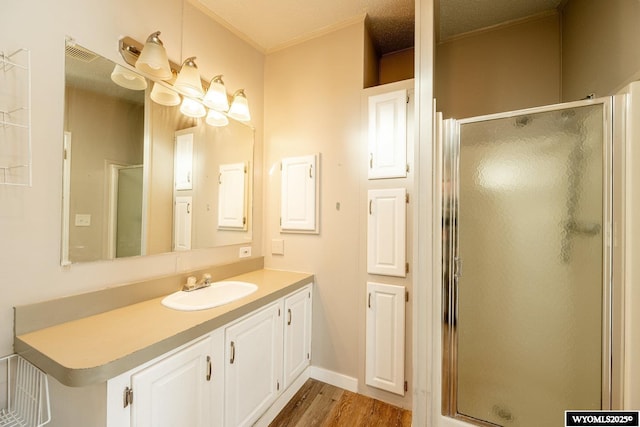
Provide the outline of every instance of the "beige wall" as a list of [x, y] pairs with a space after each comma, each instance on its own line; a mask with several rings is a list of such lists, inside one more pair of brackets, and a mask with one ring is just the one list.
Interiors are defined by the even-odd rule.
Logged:
[[[265, 266], [272, 268], [308, 271], [316, 274], [313, 327], [313, 365], [358, 379], [361, 393], [372, 394], [364, 385], [364, 341], [366, 240], [362, 239], [361, 229], [366, 222], [366, 193], [363, 186], [366, 181], [367, 147], [362, 133], [361, 110], [365, 33], [364, 22], [335, 31], [298, 45], [267, 55], [265, 69], [265, 170], [269, 171], [265, 183]], [[281, 158], [320, 153], [320, 231], [319, 235], [279, 233], [280, 206], [280, 163]], [[284, 239], [284, 255], [270, 255], [271, 239]], [[396, 399], [396, 403], [410, 406], [410, 399]], [[379, 397], [389, 401], [394, 398], [386, 394]]]
[[[316, 274], [313, 327], [313, 364], [331, 370], [355, 377], [358, 371], [357, 348], [358, 333], [356, 308], [360, 302], [357, 294], [359, 251], [358, 231], [361, 207], [357, 196], [365, 151], [360, 138], [360, 95], [363, 83], [363, 24], [357, 24], [266, 56], [265, 68], [265, 169], [269, 171], [265, 184], [265, 261], [266, 267], [307, 271]], [[280, 234], [279, 229], [280, 207], [280, 178], [279, 163], [282, 158], [309, 154], [320, 154], [320, 235]], [[284, 239], [284, 256], [270, 255], [271, 242], [273, 238]]]
[[[238, 246], [193, 251], [189, 253], [169, 254], [73, 265], [65, 268], [60, 266], [62, 171], [62, 148], [64, 97], [64, 36], [72, 36], [80, 44], [112, 60], [123, 63], [117, 51], [118, 37], [128, 35], [141, 42], [153, 31], [159, 30], [170, 58], [176, 62], [189, 55], [197, 55], [201, 74], [210, 78], [216, 73], [224, 73], [229, 92], [241, 86], [246, 88], [256, 128], [256, 144], [255, 163], [258, 167], [254, 217], [261, 218], [261, 189], [262, 141], [263, 55], [191, 6], [184, 4], [184, 35], [183, 30], [183, 0], [171, 0], [152, 3], [147, 0], [115, 0], [107, 3], [96, 0], [64, 0], [56, 2], [44, 2], [33, 0], [8, 0], [3, 3], [0, 18], [0, 49], [10, 52], [21, 47], [31, 50], [33, 184], [31, 188], [0, 186], [0, 233], [2, 244], [0, 251], [0, 355], [12, 353], [14, 306], [203, 267], [209, 265], [237, 260]], [[261, 222], [255, 221], [254, 228], [253, 255], [261, 255]]]
[[382, 56], [379, 61], [380, 73], [379, 84], [385, 84], [414, 78], [415, 56], [415, 51], [412, 47], [411, 49], [406, 49], [388, 54]]
[[503, 26], [473, 33], [438, 44], [436, 48], [435, 75], [435, 95], [437, 102], [437, 110], [443, 112], [444, 118], [462, 118], [556, 103], [560, 100], [560, 30], [559, 15], [553, 14], [511, 25]]
[[640, 21], [640, 1], [634, 0], [569, 0], [562, 11], [562, 100], [566, 102], [581, 99], [592, 93], [599, 97], [614, 94], [631, 81], [640, 79]]

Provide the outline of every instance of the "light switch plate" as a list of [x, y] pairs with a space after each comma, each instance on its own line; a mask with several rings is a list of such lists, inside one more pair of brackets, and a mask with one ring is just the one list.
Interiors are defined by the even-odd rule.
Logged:
[[274, 255], [284, 255], [284, 240], [282, 239], [272, 239], [272, 244], [271, 253]]
[[242, 258], [250, 257], [251, 255], [251, 247], [241, 247], [239, 251], [239, 257]]
[[87, 227], [91, 225], [91, 214], [76, 214], [75, 217], [75, 226]]

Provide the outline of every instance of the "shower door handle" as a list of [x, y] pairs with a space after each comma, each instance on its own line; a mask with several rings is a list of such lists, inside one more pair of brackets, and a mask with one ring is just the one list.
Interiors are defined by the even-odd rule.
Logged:
[[458, 279], [462, 276], [462, 262], [461, 258], [456, 257], [454, 260], [454, 276], [457, 280]]

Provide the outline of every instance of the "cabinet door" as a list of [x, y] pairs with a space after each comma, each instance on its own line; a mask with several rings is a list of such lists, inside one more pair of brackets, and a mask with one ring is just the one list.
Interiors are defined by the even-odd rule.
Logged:
[[284, 303], [285, 324], [284, 329], [284, 388], [286, 389], [304, 370], [310, 364], [311, 350], [311, 325], [312, 303], [312, 289], [310, 285], [285, 298]]
[[246, 229], [246, 202], [246, 180], [247, 168], [244, 163], [230, 164], [220, 165], [219, 171], [218, 214], [218, 227], [225, 229]]
[[369, 202], [367, 253], [367, 273], [402, 277], [406, 277], [406, 191], [403, 187], [398, 189], [389, 189], [369, 190], [368, 195]]
[[175, 145], [175, 170], [174, 174], [176, 190], [189, 190], [193, 188], [193, 142], [194, 138], [193, 133], [185, 133], [183, 134], [176, 134]]
[[203, 427], [211, 425], [209, 406], [210, 394], [209, 368], [211, 345], [211, 340], [207, 338], [131, 376], [131, 382], [134, 393], [134, 399], [131, 409], [132, 427], [169, 427], [182, 426]]
[[404, 395], [404, 358], [405, 336], [405, 288], [401, 286], [387, 285], [375, 283], [367, 283], [366, 347], [366, 384], [378, 388], [398, 394]]
[[294, 231], [313, 232], [317, 231], [316, 213], [317, 209], [316, 196], [317, 177], [318, 173], [315, 154], [310, 156], [295, 157], [282, 159], [281, 206], [281, 231]]
[[368, 102], [369, 117], [368, 130], [369, 162], [368, 177], [371, 179], [406, 177], [407, 159], [407, 90], [400, 90], [378, 95], [370, 96]]
[[174, 222], [174, 250], [178, 251], [191, 249], [191, 239], [192, 217], [193, 206], [192, 204], [192, 196], [177, 196], [175, 199]]
[[226, 359], [225, 380], [225, 426], [248, 426], [253, 424], [275, 400], [281, 389], [282, 363], [282, 301], [270, 305], [254, 314], [227, 328], [225, 332]]

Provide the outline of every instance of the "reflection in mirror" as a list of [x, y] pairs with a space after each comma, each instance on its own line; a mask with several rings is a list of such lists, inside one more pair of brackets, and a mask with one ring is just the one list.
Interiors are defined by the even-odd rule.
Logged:
[[[208, 126], [204, 119], [192, 119], [181, 114], [178, 106], [168, 107], [151, 101], [149, 95], [154, 84], [131, 71], [76, 45], [67, 46], [65, 64], [66, 76], [64, 130], [65, 157], [64, 166], [62, 264], [75, 263], [251, 242], [253, 128], [232, 119], [225, 127]], [[113, 82], [136, 80], [125, 88]], [[231, 166], [236, 166], [232, 173], [226, 170]]]

